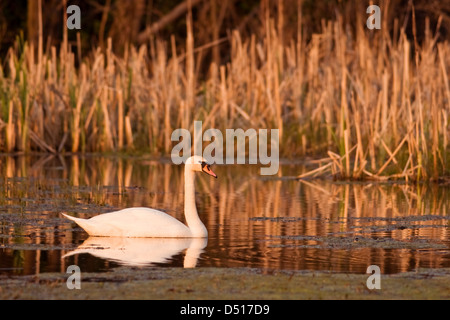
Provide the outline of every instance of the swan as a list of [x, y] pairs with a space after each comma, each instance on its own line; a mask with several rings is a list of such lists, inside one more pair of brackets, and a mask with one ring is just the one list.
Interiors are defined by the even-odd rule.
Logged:
[[65, 217], [75, 222], [91, 236], [104, 237], [170, 238], [206, 238], [208, 234], [206, 227], [199, 218], [195, 202], [195, 195], [194, 180], [196, 172], [203, 172], [217, 179], [217, 175], [211, 170], [210, 166], [202, 156], [192, 156], [186, 160], [184, 173], [185, 177], [185, 189], [184, 210], [187, 226], [171, 216], [161, 211], [149, 208], [140, 207], [128, 208], [121, 210], [103, 214], [87, 219], [78, 218], [61, 213]]

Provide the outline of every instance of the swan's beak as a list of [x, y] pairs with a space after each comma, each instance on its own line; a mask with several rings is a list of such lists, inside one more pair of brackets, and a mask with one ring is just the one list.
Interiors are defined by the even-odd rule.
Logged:
[[202, 171], [209, 175], [215, 177], [213, 178], [217, 178], [217, 175], [211, 170], [210, 165], [205, 162], [203, 162], [202, 165]]

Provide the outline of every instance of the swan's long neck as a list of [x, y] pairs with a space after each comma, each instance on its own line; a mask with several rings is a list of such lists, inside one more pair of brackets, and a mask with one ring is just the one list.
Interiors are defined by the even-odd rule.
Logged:
[[195, 172], [187, 167], [185, 169], [185, 197], [184, 206], [185, 216], [187, 224], [191, 231], [194, 237], [207, 237], [207, 229], [199, 218], [195, 202], [195, 188], [194, 184], [195, 176]]

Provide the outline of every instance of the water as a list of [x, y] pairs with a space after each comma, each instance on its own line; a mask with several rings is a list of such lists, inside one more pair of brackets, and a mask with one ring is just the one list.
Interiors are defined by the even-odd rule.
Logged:
[[305, 181], [283, 178], [300, 174], [305, 169], [301, 164], [283, 163], [280, 168], [280, 177], [260, 177], [258, 166], [250, 165], [213, 166], [218, 180], [199, 173], [196, 182], [196, 198], [198, 211], [209, 232], [208, 240], [170, 239], [133, 239], [91, 238], [81, 229], [58, 214], [63, 211], [85, 218], [127, 207], [146, 206], [162, 210], [184, 222], [183, 208], [184, 194], [183, 167], [173, 165], [167, 160], [152, 160], [139, 158], [91, 157], [61, 157], [44, 155], [28, 157], [0, 157], [0, 274], [22, 275], [49, 272], [65, 272], [68, 265], [77, 264], [83, 272], [107, 271], [122, 265], [141, 267], [244, 267], [291, 270], [322, 270], [340, 272], [365, 273], [368, 266], [374, 264], [380, 266], [382, 273], [394, 273], [410, 271], [419, 268], [450, 268], [450, 190], [449, 186], [366, 183], [340, 183], [327, 180]]

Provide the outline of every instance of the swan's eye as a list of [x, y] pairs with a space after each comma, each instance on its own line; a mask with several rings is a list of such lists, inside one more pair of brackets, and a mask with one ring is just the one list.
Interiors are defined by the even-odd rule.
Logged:
[[211, 170], [210, 168], [210, 164], [209, 164], [206, 162], [201, 162], [202, 170], [208, 169], [206, 170], [210, 171]]

